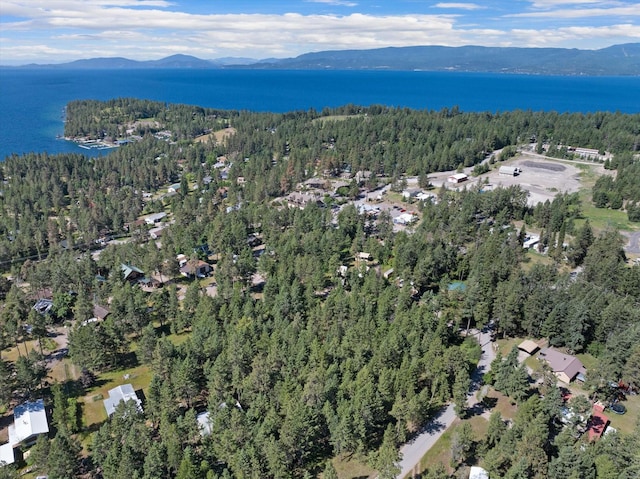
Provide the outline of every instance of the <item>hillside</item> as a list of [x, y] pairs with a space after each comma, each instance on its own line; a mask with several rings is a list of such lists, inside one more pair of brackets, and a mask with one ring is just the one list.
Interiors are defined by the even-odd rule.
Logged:
[[586, 50], [555, 48], [534, 48], [466, 46], [460, 47], [430, 46], [394, 47], [366, 50], [347, 50], [306, 53], [295, 58], [275, 59], [223, 58], [208, 60], [186, 55], [173, 55], [159, 60], [139, 61], [122, 58], [101, 58], [85, 59], [57, 65], [26, 65], [25, 68], [113, 69], [200, 69], [225, 68], [296, 69], [311, 70], [318, 69], [351, 70], [412, 70], [509, 73], [552, 75], [584, 75], [589, 76], [610, 75], [633, 76], [640, 75], [640, 43], [613, 46], [598, 50]]

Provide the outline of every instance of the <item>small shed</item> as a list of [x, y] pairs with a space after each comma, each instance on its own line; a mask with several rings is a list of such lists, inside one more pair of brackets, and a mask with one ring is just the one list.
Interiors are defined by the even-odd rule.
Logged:
[[530, 355], [533, 355], [539, 348], [538, 344], [531, 340], [527, 339], [518, 345], [518, 349], [525, 352]]
[[110, 311], [106, 308], [100, 305], [96, 304], [94, 304], [93, 311], [93, 317], [97, 318], [99, 320], [104, 320], [110, 313]]
[[15, 462], [15, 458], [13, 446], [9, 443], [5, 443], [7, 444], [0, 445], [0, 466], [12, 464]]
[[476, 466], [472, 466], [470, 469], [469, 475], [469, 479], [489, 479], [489, 475], [487, 471], [480, 467]]
[[600, 438], [601, 437], [610, 421], [607, 416], [600, 412], [594, 409], [590, 418], [587, 424], [587, 433], [589, 441], [592, 441]]

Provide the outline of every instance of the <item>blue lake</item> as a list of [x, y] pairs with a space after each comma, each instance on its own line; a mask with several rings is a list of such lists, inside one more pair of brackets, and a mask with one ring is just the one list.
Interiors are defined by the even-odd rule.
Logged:
[[73, 144], [56, 138], [63, 133], [63, 110], [66, 103], [75, 99], [107, 99], [119, 97], [135, 97], [174, 103], [185, 103], [217, 108], [280, 112], [313, 108], [317, 110], [351, 103], [364, 106], [375, 104], [433, 110], [456, 106], [465, 111], [501, 111], [523, 109], [568, 112], [618, 111], [628, 113], [640, 113], [640, 77], [572, 77], [439, 72], [375, 71], [191, 70], [73, 70], [0, 68], [0, 160], [13, 153], [42, 152], [88, 152]]

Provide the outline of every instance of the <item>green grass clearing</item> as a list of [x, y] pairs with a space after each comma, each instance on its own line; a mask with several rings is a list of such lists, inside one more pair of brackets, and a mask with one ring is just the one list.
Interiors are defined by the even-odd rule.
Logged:
[[375, 474], [375, 470], [368, 466], [365, 461], [355, 455], [342, 455], [335, 457], [332, 461], [333, 465], [338, 475], [339, 479], [352, 479], [367, 478]]
[[98, 376], [99, 386], [91, 388], [85, 391], [85, 395], [80, 399], [83, 405], [83, 419], [85, 428], [90, 429], [106, 420], [107, 416], [102, 399], [108, 397], [108, 391], [113, 388], [123, 384], [132, 384], [134, 390], [147, 389], [151, 381], [152, 372], [147, 365], [142, 365], [131, 368], [103, 373]]
[[628, 409], [624, 415], [619, 415], [608, 409], [605, 410], [605, 413], [610, 420], [610, 425], [616, 429], [620, 434], [628, 435], [632, 433], [640, 415], [640, 395], [633, 396], [629, 395], [626, 399], [627, 400], [620, 402]]

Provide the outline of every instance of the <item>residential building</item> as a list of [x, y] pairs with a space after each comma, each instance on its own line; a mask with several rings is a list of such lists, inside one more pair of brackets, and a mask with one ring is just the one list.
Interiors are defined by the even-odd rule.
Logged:
[[131, 384], [124, 384], [112, 389], [108, 391], [109, 397], [104, 400], [104, 406], [108, 415], [111, 416], [120, 402], [133, 401], [137, 404], [138, 409], [142, 412], [142, 407], [141, 402]]
[[547, 362], [558, 379], [568, 384], [580, 374], [583, 375], [587, 373], [581, 361], [577, 357], [563, 353], [552, 348], [545, 348], [540, 351], [539, 357]]
[[43, 399], [41, 399], [31, 402], [26, 402], [14, 408], [14, 422], [8, 427], [9, 440], [9, 444], [15, 447], [21, 444], [30, 445], [36, 441], [38, 435], [49, 433], [49, 427]]

